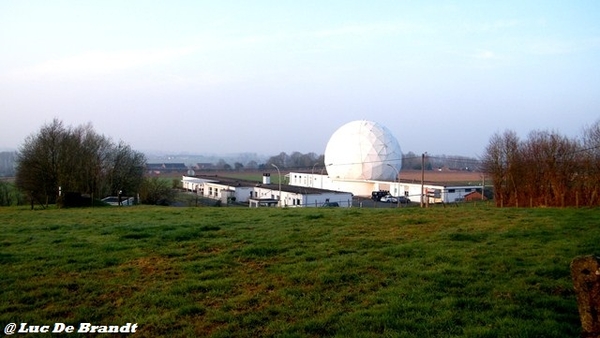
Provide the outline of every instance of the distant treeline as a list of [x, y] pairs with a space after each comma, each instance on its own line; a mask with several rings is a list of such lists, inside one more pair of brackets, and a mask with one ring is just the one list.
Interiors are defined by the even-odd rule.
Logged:
[[[260, 163], [255, 160], [250, 160], [245, 162], [240, 158], [235, 161], [232, 165], [223, 159], [219, 159], [211, 168], [206, 168], [203, 170], [252, 170], [273, 169], [272, 164], [274, 164], [281, 168], [292, 169], [310, 169], [314, 168], [316, 172], [324, 168], [324, 155], [319, 155], [313, 152], [305, 153], [295, 152], [288, 154], [282, 151], [280, 154], [270, 157], [266, 162]], [[427, 155], [424, 162], [425, 170], [432, 170], [442, 168], [446, 168], [454, 170], [467, 170], [471, 171], [479, 169], [479, 162], [476, 158], [461, 156], [437, 155]], [[18, 152], [0, 152], [0, 177], [14, 177], [16, 172]], [[411, 152], [403, 154], [402, 170], [420, 170], [422, 163], [421, 155]]]
[[306, 154], [301, 153], [296, 151], [289, 155], [285, 152], [282, 152], [278, 155], [273, 156], [269, 158], [264, 166], [271, 169], [273, 164], [281, 168], [324, 168], [324, 155], [318, 155], [314, 152], [310, 152]]
[[[480, 161], [475, 158], [463, 156], [435, 155], [434, 156], [428, 155], [423, 159], [421, 154], [416, 154], [413, 152], [409, 152], [402, 155], [402, 170], [421, 170], [422, 165], [427, 170], [431, 170], [443, 168], [454, 170], [465, 170], [472, 171], [480, 169]], [[281, 154], [270, 157], [264, 165], [258, 165], [258, 168], [272, 168], [272, 164], [276, 165], [280, 168], [290, 168], [307, 169], [314, 168], [316, 172], [325, 167], [324, 159], [324, 155], [319, 155], [312, 153], [303, 154], [299, 152], [295, 152], [290, 155], [284, 152], [279, 153]]]
[[491, 137], [483, 158], [483, 168], [493, 181], [496, 205], [501, 206], [595, 206], [600, 205], [600, 120], [590, 127], [584, 128], [583, 137], [576, 139], [569, 138], [554, 131], [532, 131], [525, 140], [521, 140], [514, 131], [507, 130], [503, 133], [496, 133]]

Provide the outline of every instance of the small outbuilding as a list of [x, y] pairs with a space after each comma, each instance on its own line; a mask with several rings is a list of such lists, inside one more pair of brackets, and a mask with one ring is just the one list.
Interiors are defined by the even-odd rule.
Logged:
[[484, 198], [486, 197], [482, 195], [480, 191], [472, 191], [464, 196], [464, 201], [470, 201], [468, 202], [475, 201], [487, 200], [487, 198]]

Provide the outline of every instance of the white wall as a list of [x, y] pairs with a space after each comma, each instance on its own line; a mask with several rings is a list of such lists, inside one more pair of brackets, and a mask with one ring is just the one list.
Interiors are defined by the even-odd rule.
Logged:
[[[321, 206], [328, 201], [331, 202], [338, 202], [342, 206], [351, 206], [352, 198], [352, 193], [346, 193], [333, 192], [307, 193], [306, 194], [300, 193], [288, 192], [282, 189], [281, 194], [281, 205], [285, 207], [308, 207]], [[279, 199], [279, 189], [270, 189], [262, 187], [253, 187], [254, 192], [259, 195], [253, 198], [270, 198]]]
[[[219, 199], [226, 202], [228, 196], [235, 196], [237, 202], [248, 202], [249, 198], [260, 199], [279, 199], [279, 188], [274, 189], [261, 186], [230, 186], [211, 180], [183, 176], [182, 181], [182, 185], [186, 190], [196, 192], [201, 196], [214, 199]], [[351, 206], [352, 198], [352, 194], [347, 192], [325, 191], [314, 193], [297, 193], [285, 191], [285, 185], [281, 192], [281, 202], [282, 206], [291, 207], [308, 207], [321, 206], [328, 201], [331, 202], [338, 202], [342, 207]]]
[[[452, 203], [458, 201], [462, 201], [465, 195], [478, 189], [481, 190], [482, 186], [446, 186], [426, 184], [422, 187], [425, 191], [424, 202], [435, 203]], [[421, 184], [405, 183], [401, 183], [400, 190], [402, 195], [407, 196], [404, 192], [408, 190], [408, 198], [413, 202], [420, 202], [421, 192]], [[428, 196], [427, 191], [435, 193], [436, 197]]]
[[361, 196], [370, 196], [373, 190], [380, 190], [375, 188], [379, 183], [375, 181], [348, 181], [332, 180], [326, 175], [307, 173], [290, 172], [289, 176], [290, 178], [290, 185], [315, 188], [335, 191], [340, 192], [345, 192]]
[[[290, 185], [311, 187], [343, 192], [349, 192], [355, 195], [370, 197], [373, 191], [388, 190], [393, 196], [406, 196], [413, 202], [420, 203], [422, 194], [421, 191], [422, 188], [420, 183], [413, 183], [382, 181], [345, 181], [333, 180], [325, 175], [305, 173], [290, 172]], [[429, 198], [429, 203], [451, 203], [461, 199], [470, 192], [483, 187], [479, 186], [444, 186], [440, 185], [424, 184], [423, 189], [426, 195], [427, 190], [437, 191], [439, 197], [431, 197], [423, 196], [423, 201]]]

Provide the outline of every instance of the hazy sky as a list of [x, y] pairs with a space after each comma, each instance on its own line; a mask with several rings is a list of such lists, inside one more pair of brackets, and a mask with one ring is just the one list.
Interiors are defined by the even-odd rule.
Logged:
[[580, 136], [582, 128], [600, 119], [600, 1], [586, 1], [286, 1], [32, 1], [0, 0], [0, 148], [18, 148], [25, 138], [56, 117], [72, 127], [91, 122], [97, 132], [130, 144], [134, 149], [200, 153], [256, 152], [269, 155], [294, 151], [323, 153], [330, 135], [343, 124], [358, 119], [374, 120], [386, 126], [397, 138], [404, 152], [475, 156], [481, 154], [492, 134], [509, 128], [525, 138], [530, 130], [556, 130], [570, 137]]

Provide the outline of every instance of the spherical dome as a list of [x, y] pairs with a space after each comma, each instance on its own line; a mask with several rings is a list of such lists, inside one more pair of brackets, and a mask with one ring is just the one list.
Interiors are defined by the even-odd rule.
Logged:
[[360, 120], [347, 123], [334, 132], [327, 145], [324, 156], [328, 174], [332, 179], [361, 180], [384, 180], [393, 181], [401, 167], [402, 161], [402, 153], [397, 140], [386, 127], [372, 121]]

